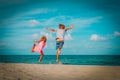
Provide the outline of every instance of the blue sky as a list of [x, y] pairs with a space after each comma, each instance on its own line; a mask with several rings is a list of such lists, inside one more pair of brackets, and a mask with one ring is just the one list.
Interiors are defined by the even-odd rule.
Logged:
[[46, 27], [51, 28], [57, 29], [59, 23], [65, 24], [66, 27], [69, 27], [72, 23], [75, 27], [71, 30], [66, 33], [65, 42], [64, 46], [62, 50], [62, 55], [120, 55], [120, 28], [119, 30], [120, 24], [120, 1], [114, 0], [62, 0], [9, 0], [0, 0], [0, 35], [0, 55], [39, 55], [36, 53], [32, 53], [30, 52], [33, 41], [40, 38], [41, 36], [46, 35], [47, 37], [47, 44], [45, 48], [44, 49], [45, 55], [54, 55], [56, 54], [55, 45], [55, 33], [51, 33], [45, 30]]

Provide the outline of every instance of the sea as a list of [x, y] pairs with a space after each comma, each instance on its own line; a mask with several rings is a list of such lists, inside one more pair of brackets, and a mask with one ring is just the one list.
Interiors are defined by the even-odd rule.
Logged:
[[[95, 65], [110, 66], [120, 66], [120, 55], [60, 55], [60, 63], [64, 65]], [[33, 64], [59, 64], [57, 63], [56, 62], [56, 55], [46, 55], [43, 57], [43, 61], [42, 62], [38, 62], [40, 56], [38, 55], [0, 55], [0, 63], [18, 63]]]

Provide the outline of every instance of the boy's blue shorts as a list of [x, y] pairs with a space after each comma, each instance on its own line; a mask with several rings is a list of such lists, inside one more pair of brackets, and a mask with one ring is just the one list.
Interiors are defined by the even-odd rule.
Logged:
[[59, 47], [63, 48], [62, 47], [64, 43], [63, 41], [58, 41], [60, 42], [56, 41], [56, 51]]

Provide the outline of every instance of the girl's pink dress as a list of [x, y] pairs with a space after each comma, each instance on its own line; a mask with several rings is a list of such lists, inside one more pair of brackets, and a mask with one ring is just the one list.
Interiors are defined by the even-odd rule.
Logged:
[[35, 43], [35, 46], [34, 51], [43, 55], [44, 55], [43, 51], [42, 50], [46, 44], [46, 42], [42, 41], [40, 42], [38, 42], [40, 43], [36, 45]]

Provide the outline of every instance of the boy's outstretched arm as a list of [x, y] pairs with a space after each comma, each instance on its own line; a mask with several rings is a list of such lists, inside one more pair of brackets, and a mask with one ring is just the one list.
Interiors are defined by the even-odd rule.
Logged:
[[65, 29], [66, 31], [71, 29], [74, 28], [74, 25], [69, 26], [71, 27]]
[[45, 28], [47, 30], [52, 32], [56, 32], [56, 30], [55, 29]]

